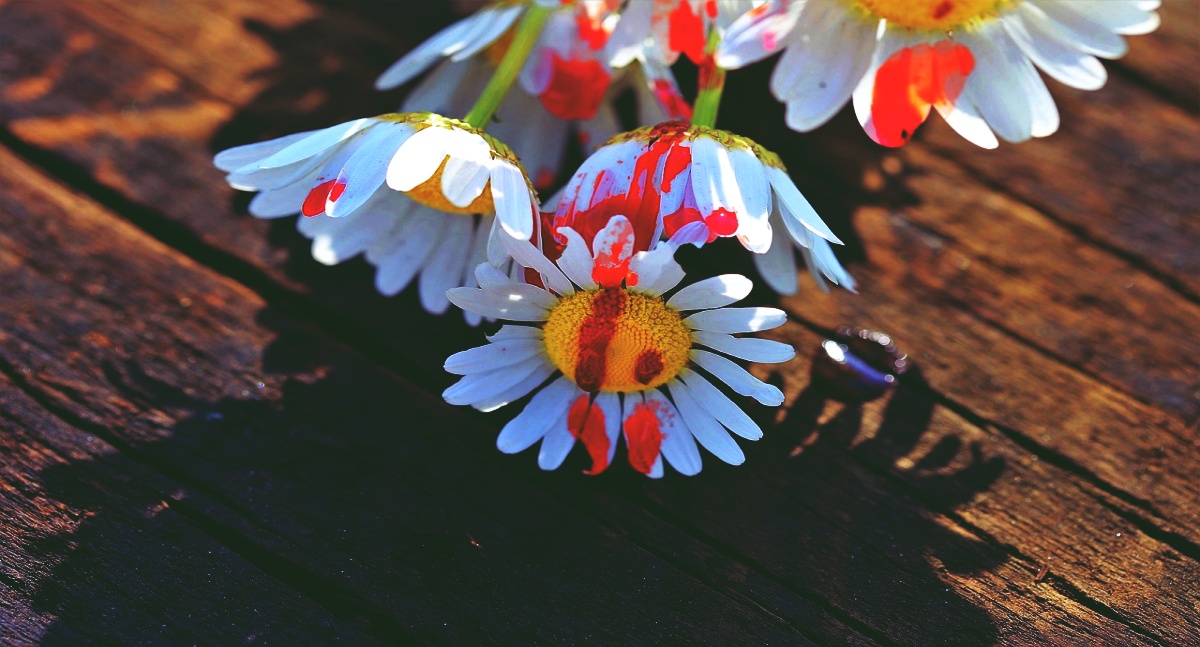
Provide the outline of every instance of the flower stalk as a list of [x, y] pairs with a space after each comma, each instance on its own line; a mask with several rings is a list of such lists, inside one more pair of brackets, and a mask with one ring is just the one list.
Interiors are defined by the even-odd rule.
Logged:
[[495, 72], [480, 96], [463, 121], [473, 127], [482, 130], [488, 124], [519, 74], [525, 62], [537, 41], [543, 27], [552, 10], [537, 3], [532, 3], [524, 14], [511, 43]]
[[691, 121], [692, 125], [711, 128], [715, 127], [724, 86], [726, 70], [718, 65], [715, 60], [715, 53], [720, 42], [720, 37], [716, 29], [712, 29], [705, 50], [706, 56], [700, 67], [699, 75], [698, 92]]

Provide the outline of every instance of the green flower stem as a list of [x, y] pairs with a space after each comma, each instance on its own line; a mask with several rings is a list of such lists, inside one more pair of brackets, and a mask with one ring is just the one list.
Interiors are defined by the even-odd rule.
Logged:
[[715, 127], [725, 80], [726, 70], [715, 63], [715, 52], [720, 41], [720, 37], [715, 28], [710, 33], [705, 51], [707, 59], [701, 64], [698, 94], [694, 106], [691, 124], [711, 128]]
[[502, 60], [479, 98], [462, 121], [482, 131], [490, 121], [518, 75], [537, 40], [542, 28], [552, 9], [535, 2], [528, 7]]

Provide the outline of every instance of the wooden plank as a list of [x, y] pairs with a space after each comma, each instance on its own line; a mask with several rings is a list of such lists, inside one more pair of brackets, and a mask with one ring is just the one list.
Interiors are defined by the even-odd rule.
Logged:
[[1149, 37], [1129, 37], [1130, 50], [1127, 56], [1116, 64], [1139, 81], [1171, 98], [1181, 106], [1195, 114], [1200, 107], [1195, 78], [1195, 61], [1200, 60], [1200, 42], [1195, 35], [1200, 32], [1200, 4], [1187, 0], [1165, 0], [1159, 11], [1162, 21], [1161, 27]]
[[[83, 417], [107, 413], [121, 421], [113, 427], [167, 472], [193, 471], [187, 480], [230, 488], [220, 493], [228, 500], [252, 502], [243, 517], [269, 520], [271, 532], [256, 531], [251, 536], [277, 549], [301, 553], [293, 559], [309, 565], [318, 553], [328, 561], [331, 548], [319, 542], [334, 541], [318, 529], [319, 519], [333, 519], [336, 527], [362, 528], [357, 510], [367, 509], [372, 521], [382, 508], [392, 517], [415, 514], [406, 501], [398, 512], [390, 492], [427, 493], [449, 490], [459, 504], [475, 503], [452, 519], [484, 545], [502, 547], [529, 542], [516, 539], [511, 529], [493, 527], [491, 518], [480, 524], [480, 512], [501, 509], [505, 518], [518, 517], [521, 507], [551, 508], [556, 524], [569, 523], [573, 515], [556, 509], [563, 501], [531, 489], [527, 483], [509, 482], [513, 474], [528, 477], [529, 464], [515, 465], [515, 472], [489, 475], [489, 483], [502, 483], [490, 499], [475, 501], [494, 488], [462, 490], [460, 484], [499, 465], [490, 444], [491, 428], [484, 442], [464, 447], [420, 440], [446, 427], [445, 413], [409, 429], [416, 446], [405, 446], [398, 472], [413, 479], [380, 483], [361, 474], [373, 463], [381, 473], [385, 464], [367, 457], [378, 453], [379, 438], [394, 436], [383, 420], [410, 419], [419, 414], [410, 400], [380, 413], [346, 421], [342, 410], [371, 410], [368, 402], [355, 403], [355, 397], [375, 399], [381, 376], [352, 377], [359, 372], [376, 373], [354, 363], [340, 370], [326, 368], [326, 377], [307, 385], [283, 386], [280, 397], [277, 376], [258, 396], [305, 403], [282, 419], [267, 406], [247, 404], [248, 384], [261, 373], [252, 357], [263, 349], [264, 332], [248, 321], [256, 308], [243, 305], [244, 291], [213, 290], [212, 281], [172, 267], [178, 258], [129, 230], [128, 226], [74, 200], [65, 206], [55, 195], [14, 199], [17, 205], [38, 205], [49, 212], [16, 218], [5, 234], [25, 241], [12, 249], [64, 248], [73, 252], [52, 257], [51, 262], [94, 263], [102, 267], [124, 267], [111, 256], [119, 249], [123, 259], [138, 259], [132, 270], [115, 273], [110, 268], [103, 286], [96, 286], [89, 267], [67, 271], [50, 267], [39, 270], [63, 281], [84, 283], [73, 290], [106, 303], [105, 294], [120, 293], [120, 310], [142, 313], [136, 322], [115, 315], [75, 324], [101, 333], [108, 345], [98, 350], [85, 341], [63, 346], [57, 335], [45, 340], [27, 326], [5, 324], [6, 329], [20, 330], [22, 341], [87, 356], [77, 361], [80, 372], [104, 363], [105, 348], [120, 348], [122, 354], [155, 359], [134, 370], [127, 359], [105, 373], [86, 378], [46, 361], [33, 367], [38, 389]], [[781, 586], [817, 582], [816, 591], [834, 590], [833, 607], [878, 635], [903, 636], [914, 630], [912, 617], [959, 618], [944, 629], [947, 641], [997, 631], [987, 614], [999, 613], [1007, 636], [1053, 635], [1092, 643], [1108, 639], [1132, 644], [1146, 640], [1120, 618], [1107, 618], [1052, 588], [1032, 602], [1020, 598], [988, 599], [989, 586], [976, 574], [959, 580], [977, 601], [993, 605], [986, 614], [942, 588], [940, 573], [929, 570], [922, 551], [930, 550], [969, 572], [1009, 560], [1003, 551], [973, 536], [973, 531], [944, 518], [936, 518], [937, 532], [926, 527], [924, 506], [887, 487], [887, 480], [845, 461], [834, 463], [814, 452], [802, 480], [782, 483], [781, 489], [810, 492], [813, 498], [795, 502], [789, 526], [809, 532], [808, 550], [798, 557], [795, 532], [760, 532], [758, 528], [777, 528], [781, 523], [777, 497], [746, 496], [761, 476], [754, 471], [719, 469], [702, 481], [686, 482], [654, 495], [661, 510], [678, 518], [665, 525], [642, 513], [632, 514], [610, 496], [611, 484], [596, 487], [569, 474], [555, 474], [547, 487], [574, 501], [586, 501], [588, 510], [615, 511], [606, 524], [669, 555], [693, 543], [678, 532], [663, 532], [676, 525], [720, 539], [717, 551], [706, 550], [699, 573], [724, 573], [760, 582], [755, 587]], [[392, 534], [382, 546], [347, 547], [335, 542], [334, 557], [372, 587], [383, 584], [360, 570], [383, 568], [371, 555], [399, 558], [395, 551], [412, 551], [409, 558], [436, 559], [440, 550], [461, 561], [462, 553], [445, 547], [458, 532], [443, 527], [446, 506], [430, 505], [437, 515], [410, 526], [420, 537], [416, 541]], [[311, 447], [280, 461], [280, 448], [294, 442], [301, 421], [321, 423], [314, 439], [322, 464], [355, 466], [314, 473], [310, 467], [292, 475], [278, 464], [312, 464]], [[574, 533], [516, 556], [494, 548], [490, 552], [509, 565], [553, 556], [552, 547], [587, 545]], [[321, 492], [337, 491], [350, 478], [355, 492], [368, 492], [364, 506], [348, 510], [340, 499], [330, 501]], [[865, 534], [866, 542], [841, 569], [829, 570], [829, 548], [854, 545]], [[777, 591], [763, 601], [777, 613], [804, 601], [799, 595], [785, 596]], [[1028, 578], [1028, 567], [1012, 564], [988, 574], [1000, 581]], [[750, 573], [735, 565], [714, 566], [729, 559], [726, 550], [749, 551]], [[338, 451], [346, 440], [332, 440], [347, 425], [368, 436], [359, 443]], [[205, 357], [203, 337], [215, 329], [223, 340], [222, 353]], [[46, 184], [27, 170], [6, 196]], [[306, 338], [293, 341], [326, 364], [332, 360], [320, 351], [322, 344]], [[285, 434], [256, 448], [244, 429]], [[308, 537], [319, 545], [300, 550], [271, 537]], [[614, 590], [596, 581], [594, 553], [587, 551], [593, 561], [578, 574], [603, 590]], [[899, 564], [887, 548], [896, 549], [896, 535], [913, 534], [901, 547]], [[1050, 620], [1040, 626], [1030, 626], [1022, 619], [1032, 612]], [[52, 308], [51, 288], [41, 285], [42, 308]], [[210, 436], [233, 432], [236, 450]], [[85, 395], [95, 384], [114, 391], [115, 395]], [[438, 559], [435, 567], [465, 576], [452, 565]], [[177, 321], [180, 295], [187, 299], [186, 316]], [[388, 379], [382, 390], [395, 393], [404, 387]], [[125, 273], [156, 276], [155, 282], [125, 277]], [[228, 425], [214, 425], [213, 414], [232, 420]], [[174, 374], [172, 366], [188, 366], [185, 378]], [[961, 486], [967, 498], [977, 491], [969, 482]], [[618, 496], [633, 486], [627, 481], [616, 485]], [[39, 259], [31, 255], [20, 266], [38, 266]], [[1072, 503], [1094, 509], [1097, 505], [1072, 497]], [[929, 634], [928, 627], [919, 627], [910, 639]], [[682, 558], [695, 572], [695, 554]], [[868, 511], [858, 518], [844, 516], [855, 509]], [[640, 577], [657, 569], [638, 568], [633, 575]], [[20, 355], [35, 358], [41, 353], [27, 348]], [[56, 224], [70, 206], [68, 223]], [[19, 168], [15, 160], [5, 159], [7, 169]], [[775, 460], [791, 474], [793, 464]], [[534, 525], [535, 532], [547, 531], [544, 522]], [[620, 543], [606, 547], [605, 553], [615, 553]], [[1064, 474], [1050, 476], [1051, 481], [1070, 479]], [[335, 411], [324, 410], [333, 401], [340, 404]], [[436, 585], [424, 593], [438, 598]], [[1165, 549], [1147, 540], [1154, 553]], [[729, 580], [714, 579], [721, 587], [730, 586]], [[219, 358], [223, 363], [218, 370], [209, 364]], [[427, 473], [430, 465], [445, 476]], [[192, 365], [187, 356], [204, 358]], [[74, 251], [82, 246], [91, 256]], [[536, 587], [553, 586], [540, 580]], [[296, 511], [297, 500], [307, 502]], [[435, 544], [433, 558], [427, 544]], [[174, 423], [170, 437], [163, 434]], [[272, 326], [287, 330], [280, 321]]]
[[[348, 641], [373, 644], [378, 641], [361, 632], [352, 618], [339, 618], [204, 533], [158, 494], [167, 486], [160, 475], [113, 454], [116, 450], [101, 439], [68, 428], [0, 373], [0, 519], [0, 585], [0, 640], [6, 644], [90, 644], [120, 638], [123, 643], [189, 642], [202, 635], [215, 642], [255, 642]], [[58, 439], [54, 448], [41, 442], [42, 435]]]

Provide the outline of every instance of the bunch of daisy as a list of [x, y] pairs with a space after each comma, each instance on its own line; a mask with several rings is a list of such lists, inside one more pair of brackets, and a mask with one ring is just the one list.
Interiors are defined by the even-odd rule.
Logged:
[[[854, 291], [854, 281], [833, 254], [840, 241], [794, 185], [780, 157], [752, 140], [716, 126], [726, 72], [782, 51], [770, 88], [787, 106], [787, 125], [802, 132], [821, 125], [851, 100], [866, 133], [882, 146], [903, 146], [934, 108], [968, 140], [985, 147], [1048, 135], [1058, 127], [1058, 112], [1034, 66], [1072, 87], [1095, 89], [1106, 79], [1096, 56], [1114, 58], [1125, 52], [1122, 36], [1156, 28], [1158, 0], [498, 0], [439, 32], [390, 66], [376, 82], [383, 90], [421, 78], [398, 111], [223, 151], [214, 160], [234, 188], [259, 192], [248, 208], [256, 218], [295, 216], [318, 261], [332, 265], [361, 254], [376, 268], [376, 288], [392, 296], [416, 281], [421, 305], [436, 315], [458, 305], [469, 323], [502, 320], [486, 345], [452, 355], [444, 367], [463, 378], [444, 393], [446, 401], [488, 411], [529, 398], [499, 435], [500, 450], [516, 453], [540, 441], [539, 466], [554, 470], [578, 441], [591, 459], [590, 474], [606, 470], [622, 440], [631, 466], [652, 477], [662, 476], [665, 463], [684, 475], [700, 471], [699, 446], [731, 465], [745, 458], [733, 436], [754, 441], [763, 432], [734, 401], [738, 394], [777, 407], [783, 393], [751, 376], [737, 361], [786, 362], [795, 353], [784, 343], [742, 336], [782, 325], [783, 312], [766, 307], [728, 307], [749, 295], [753, 284], [741, 275], [722, 275], [688, 284], [674, 256], [677, 248], [732, 237], [750, 252], [765, 283], [780, 294], [795, 293], [801, 260], [820, 289], [831, 283]], [[700, 68], [695, 101], [684, 100], [671, 69], [685, 59]], [[564, 184], [562, 164], [571, 141], [580, 145], [587, 158]], [[636, 98], [636, 124], [622, 124], [615, 100], [628, 92]]]

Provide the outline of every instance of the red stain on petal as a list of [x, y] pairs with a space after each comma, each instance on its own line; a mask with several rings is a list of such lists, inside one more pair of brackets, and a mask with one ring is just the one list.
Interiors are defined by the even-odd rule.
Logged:
[[683, 53], [695, 63], [699, 64], [704, 57], [706, 42], [703, 18], [693, 11], [689, 0], [680, 0], [676, 8], [668, 14], [668, 46], [670, 50]]
[[708, 227], [710, 231], [710, 237], [715, 236], [725, 237], [734, 235], [738, 227], [737, 214], [723, 208], [718, 208], [704, 218], [705, 223]]
[[673, 83], [664, 79], [658, 79], [653, 82], [653, 93], [660, 106], [670, 119], [688, 120], [692, 118], [692, 107], [681, 95]]
[[628, 456], [630, 464], [637, 470], [645, 474], [649, 474], [658, 458], [664, 436], [661, 431], [658, 413], [662, 408], [659, 402], [645, 402], [635, 406], [629, 417], [625, 419], [623, 427], [628, 447]]
[[324, 213], [326, 204], [332, 188], [337, 180], [329, 180], [320, 183], [313, 187], [303, 202], [301, 211], [304, 216], [311, 217]]
[[[661, 124], [650, 133], [648, 147], [634, 160], [634, 170], [627, 190], [623, 193], [611, 193], [612, 189], [606, 187], [607, 174], [603, 171], [597, 174], [589, 204], [580, 204], [570, 197], [564, 197], [549, 229], [553, 234], [545, 238], [544, 251], [551, 261], [559, 257], [563, 241], [557, 229], [569, 226], [591, 245], [613, 216], [622, 214], [631, 222], [634, 234], [633, 252], [647, 251], [654, 242], [662, 196], [691, 164], [691, 150], [683, 142], [689, 127], [687, 123], [675, 121]], [[655, 183], [655, 175], [661, 163], [664, 172], [660, 183]], [[633, 278], [627, 285], [634, 285], [637, 278]]]
[[949, 40], [944, 40], [934, 44], [922, 44], [900, 50], [891, 56], [877, 71], [872, 96], [871, 117], [876, 133], [876, 141], [884, 146], [895, 147], [901, 146], [911, 139], [915, 129], [923, 123], [933, 106], [951, 106], [957, 99], [975, 65], [974, 58], [968, 48]]
[[610, 34], [603, 26], [603, 15], [594, 15], [589, 13], [587, 5], [581, 3], [575, 17], [577, 30], [581, 41], [587, 44], [591, 50], [600, 50], [606, 43]]
[[[629, 267], [635, 246], [635, 233], [631, 225], [624, 221], [617, 220], [609, 223], [594, 240], [594, 263], [592, 273], [592, 280], [603, 287], [619, 287], [628, 277], [632, 277]], [[635, 277], [632, 284], [636, 284]], [[622, 226], [617, 226], [619, 222]]]
[[736, 213], [722, 208], [718, 208], [706, 216], [702, 216], [699, 210], [691, 207], [682, 207], [677, 211], [664, 217], [664, 235], [669, 238], [686, 225], [696, 222], [703, 222], [707, 227], [709, 231], [707, 242], [713, 242], [716, 238], [731, 236], [737, 232], [738, 224]]
[[344, 182], [336, 182], [330, 190], [328, 200], [331, 202], [335, 202], [340, 199], [348, 185]]
[[551, 64], [550, 81], [539, 98], [548, 112], [562, 120], [585, 120], [595, 116], [602, 102], [612, 77], [601, 63], [594, 59], [564, 59], [556, 52], [550, 52]]
[[608, 458], [610, 447], [610, 442], [605, 429], [605, 417], [603, 411], [592, 403], [589, 395], [581, 395], [572, 405], [568, 414], [568, 428], [572, 435], [584, 444], [592, 460], [592, 467], [583, 473], [590, 475], [599, 474], [608, 467]]

